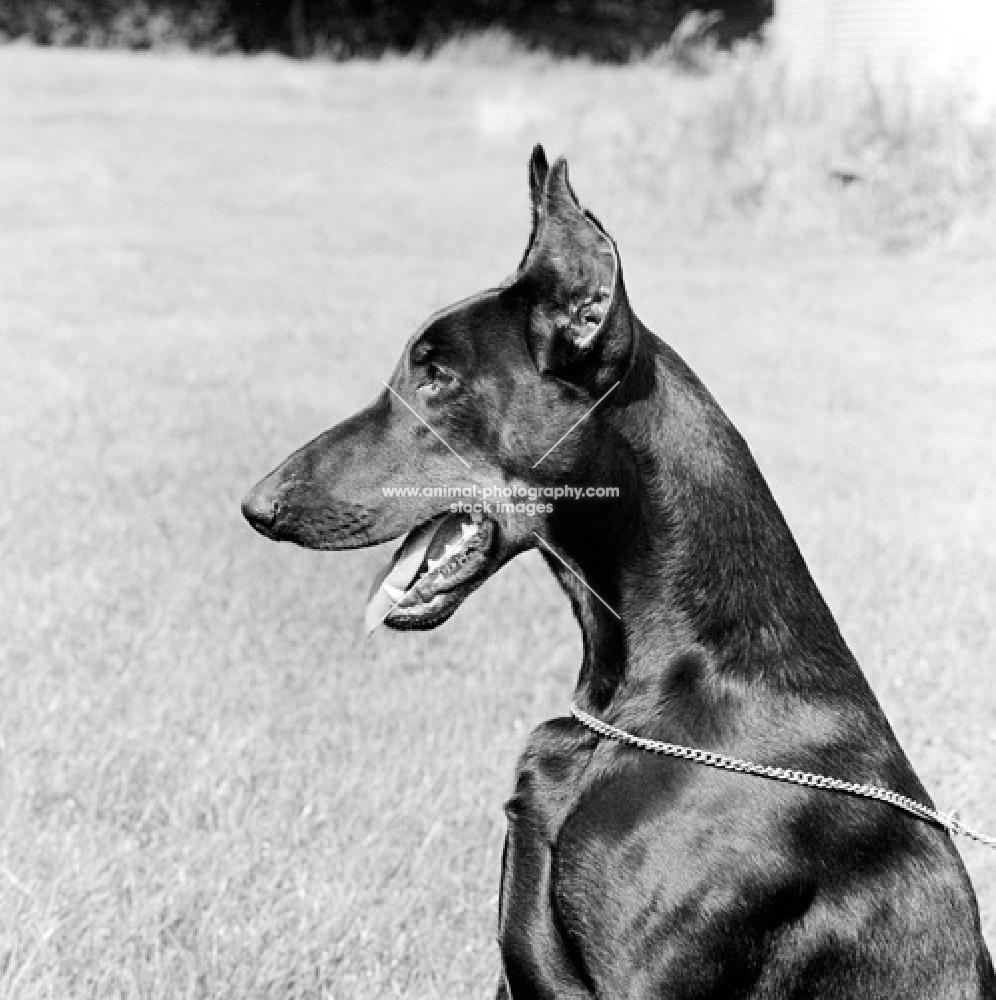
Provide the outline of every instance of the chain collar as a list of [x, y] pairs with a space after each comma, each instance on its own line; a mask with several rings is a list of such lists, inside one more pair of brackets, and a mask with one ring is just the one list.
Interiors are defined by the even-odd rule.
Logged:
[[572, 703], [570, 710], [576, 720], [599, 735], [622, 742], [652, 753], [668, 755], [726, 770], [745, 773], [804, 786], [820, 788], [882, 801], [927, 822], [938, 825], [952, 834], [959, 834], [996, 850], [996, 838], [971, 829], [953, 815], [940, 813], [915, 800], [891, 790], [872, 785], [853, 783], [818, 774], [757, 764], [721, 754], [636, 736], [591, 716]]

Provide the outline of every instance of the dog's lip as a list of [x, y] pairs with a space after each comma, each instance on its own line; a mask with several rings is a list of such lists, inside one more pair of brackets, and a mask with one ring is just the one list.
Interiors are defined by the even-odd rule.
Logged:
[[394, 629], [432, 628], [449, 618], [466, 598], [490, 573], [495, 561], [493, 553], [498, 532], [497, 523], [487, 517], [475, 519], [475, 533], [456, 553], [447, 558], [439, 551], [435, 560], [429, 557], [437, 546], [435, 537], [429, 547], [426, 560], [403, 593], [389, 595], [396, 598], [394, 605], [383, 618], [384, 624]]
[[438, 592], [428, 603], [421, 603], [409, 608], [399, 604], [384, 617], [384, 624], [395, 630], [425, 630], [441, 624], [455, 612], [466, 595], [461, 595], [456, 591]]
[[374, 577], [367, 601], [364, 619], [368, 634], [382, 623], [395, 627], [404, 627], [402, 620], [410, 627], [431, 627], [439, 622], [430, 622], [442, 605], [449, 604], [448, 594], [455, 594], [454, 608], [442, 616], [446, 618], [469, 591], [464, 587], [485, 576], [497, 530], [496, 523], [482, 515], [449, 511], [428, 518], [410, 529], [388, 563]]
[[[458, 590], [463, 584], [472, 580], [478, 575], [479, 571], [489, 560], [489, 554], [494, 533], [493, 523], [482, 522], [468, 542], [447, 558], [445, 550], [435, 561], [427, 555], [425, 571], [420, 570], [400, 601], [400, 607], [407, 608], [430, 603], [436, 596]], [[430, 554], [434, 546], [430, 545]]]
[[450, 590], [439, 591], [427, 602], [410, 605], [398, 604], [384, 617], [384, 624], [395, 630], [425, 630], [437, 627], [453, 615], [466, 598], [481, 584], [488, 575], [490, 559], [486, 559], [481, 565], [480, 569], [484, 570]]

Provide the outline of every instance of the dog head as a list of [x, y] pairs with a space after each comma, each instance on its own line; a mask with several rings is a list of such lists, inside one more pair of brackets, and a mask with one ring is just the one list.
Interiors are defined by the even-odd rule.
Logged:
[[622, 489], [628, 452], [610, 419], [633, 354], [637, 327], [626, 300], [617, 248], [600, 223], [578, 204], [562, 158], [549, 167], [541, 146], [535, 147], [529, 165], [533, 225], [525, 253], [515, 273], [502, 284], [436, 313], [411, 337], [382, 393], [367, 407], [295, 452], [251, 491], [242, 504], [245, 517], [265, 537], [329, 551], [371, 545], [405, 536], [403, 543], [374, 581], [367, 612], [368, 628], [382, 621], [396, 629], [432, 628], [449, 618], [471, 592], [522, 550], [544, 546], [569, 561], [574, 535], [609, 523], [604, 489]]

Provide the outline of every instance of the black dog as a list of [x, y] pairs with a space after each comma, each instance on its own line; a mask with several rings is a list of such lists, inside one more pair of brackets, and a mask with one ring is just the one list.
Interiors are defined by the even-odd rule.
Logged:
[[[597, 220], [578, 205], [562, 159], [550, 169], [539, 146], [529, 163], [534, 223], [526, 253], [511, 279], [434, 316], [409, 342], [386, 390], [372, 405], [299, 450], [249, 494], [242, 507], [252, 525], [268, 537], [335, 551], [408, 537], [373, 589], [370, 618], [394, 628], [432, 628], [446, 620], [470, 593], [518, 553], [538, 547], [569, 597], [583, 632], [584, 652], [575, 698], [581, 708], [634, 734], [888, 788], [930, 803], [818, 590], [747, 446], [695, 375], [631, 312], [614, 243]], [[971, 886], [948, 832], [886, 804], [659, 757], [598, 736], [570, 717], [541, 724], [529, 737], [509, 804], [500, 911], [501, 997], [622, 1000], [703, 998], [961, 1000], [996, 997], [996, 981]], [[448, 484], [455, 491], [618, 486], [617, 499], [593, 497], [452, 513], [453, 496], [391, 498], [384, 487]]]

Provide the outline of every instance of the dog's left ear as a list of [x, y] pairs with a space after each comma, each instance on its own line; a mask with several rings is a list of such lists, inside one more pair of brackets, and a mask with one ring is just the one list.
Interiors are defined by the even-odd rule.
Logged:
[[[534, 231], [520, 270], [520, 281], [530, 300], [529, 347], [539, 370], [589, 387], [593, 391], [605, 391], [623, 375], [633, 346], [633, 324], [622, 283], [621, 267], [615, 244], [595, 217], [581, 207], [569, 181], [566, 160], [558, 159], [548, 171], [531, 170], [531, 185], [534, 195]], [[537, 192], [537, 180], [542, 176], [542, 190]]]
[[548, 161], [542, 145], [536, 144], [533, 148], [528, 167], [528, 175], [531, 203], [531, 213], [532, 225], [528, 242], [519, 266], [521, 271], [533, 248], [540, 225], [542, 217], [544, 192], [549, 171]]
[[539, 225], [544, 193], [549, 170], [548, 162], [542, 145], [536, 144], [533, 149], [529, 164], [529, 181], [532, 210], [532, 236], [534, 237]]

